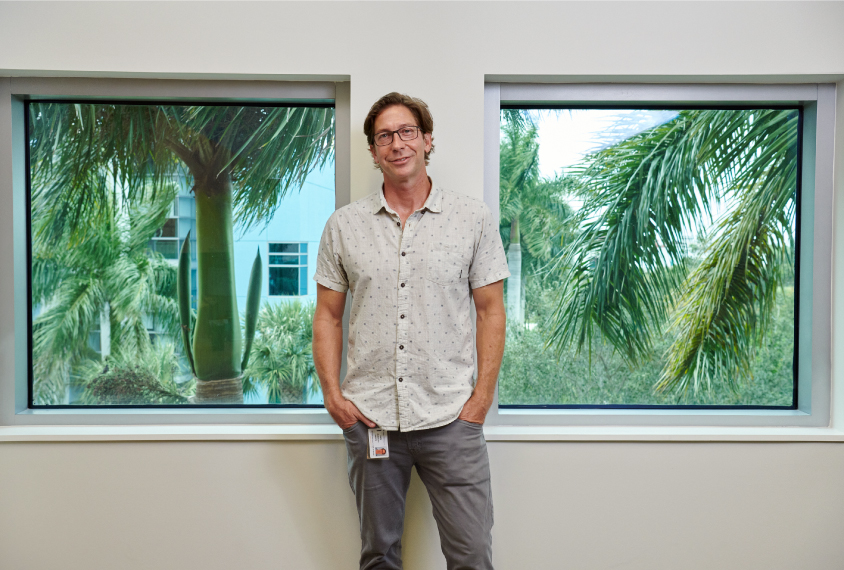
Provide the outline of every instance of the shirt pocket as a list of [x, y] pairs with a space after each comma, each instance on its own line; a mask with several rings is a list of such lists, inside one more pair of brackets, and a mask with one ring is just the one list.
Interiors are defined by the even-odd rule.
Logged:
[[426, 277], [428, 280], [441, 285], [452, 285], [468, 279], [468, 260], [462, 251], [461, 251], [454, 244], [441, 243], [433, 246], [428, 255], [426, 271]]

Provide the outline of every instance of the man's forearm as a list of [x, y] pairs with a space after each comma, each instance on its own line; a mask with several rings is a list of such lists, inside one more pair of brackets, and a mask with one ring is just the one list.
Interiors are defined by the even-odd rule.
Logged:
[[489, 405], [491, 405], [502, 360], [505, 341], [506, 325], [506, 317], [503, 310], [489, 310], [484, 313], [478, 312], [476, 323], [476, 340], [478, 363], [478, 376], [473, 396], [476, 396]]
[[316, 318], [313, 324], [313, 352], [314, 364], [322, 389], [325, 401], [341, 395], [339, 382], [342, 356], [342, 344], [343, 338], [342, 321], [333, 321], [329, 319], [322, 319]]
[[343, 397], [340, 387], [340, 375], [343, 337], [342, 318], [345, 302], [345, 295], [318, 285], [318, 295], [317, 306], [313, 323], [313, 339], [312, 348], [315, 368], [322, 388], [325, 408], [337, 424], [342, 428], [348, 428], [358, 421], [364, 422], [368, 427], [375, 427], [375, 423], [364, 416], [353, 403]]
[[506, 314], [503, 301], [503, 283], [501, 281], [474, 290], [473, 295], [476, 311], [476, 344], [478, 368], [478, 376], [473, 393], [462, 409], [459, 418], [476, 423], [483, 423], [487, 413], [493, 402], [496, 383], [503, 355], [506, 327]]

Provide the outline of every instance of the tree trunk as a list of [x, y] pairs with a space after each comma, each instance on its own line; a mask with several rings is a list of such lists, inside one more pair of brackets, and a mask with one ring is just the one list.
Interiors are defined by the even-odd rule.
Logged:
[[523, 316], [521, 298], [521, 251], [519, 235], [519, 220], [516, 216], [511, 223], [511, 228], [510, 243], [507, 254], [508, 268], [511, 274], [508, 279], [507, 290], [507, 306], [506, 304], [508, 322], [519, 327], [523, 324]]
[[197, 239], [197, 316], [193, 341], [193, 353], [197, 379], [196, 403], [243, 403], [241, 376], [242, 341], [235, 286], [232, 215], [232, 186], [227, 172], [214, 177], [214, 165], [208, 165], [206, 177], [194, 176], [195, 184]]
[[110, 354], [111, 339], [110, 318], [110, 303], [106, 301], [100, 315], [100, 351], [102, 360], [105, 361]]

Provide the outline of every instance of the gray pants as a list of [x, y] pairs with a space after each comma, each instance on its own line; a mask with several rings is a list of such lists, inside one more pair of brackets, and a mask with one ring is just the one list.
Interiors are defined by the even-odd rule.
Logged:
[[459, 420], [434, 429], [406, 432], [389, 431], [389, 459], [367, 459], [368, 428], [360, 422], [345, 430], [350, 484], [355, 495], [359, 515], [362, 542], [360, 570], [402, 570], [401, 548], [406, 496], [413, 465], [429, 493], [448, 570], [492, 570], [491, 549], [491, 532], [493, 517], [489, 464], [482, 426]]

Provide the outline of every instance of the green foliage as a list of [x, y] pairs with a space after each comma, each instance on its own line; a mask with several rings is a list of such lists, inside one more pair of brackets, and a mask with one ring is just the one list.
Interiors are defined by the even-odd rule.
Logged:
[[179, 254], [177, 274], [177, 300], [179, 308], [179, 321], [183, 348], [189, 362], [192, 374], [196, 377], [196, 370], [192, 350], [192, 318], [190, 284], [191, 255], [190, 248], [190, 229], [183, 241]]
[[69, 234], [73, 242], [83, 239], [92, 227], [100, 226], [109, 219], [108, 203], [128, 204], [158, 199], [160, 193], [167, 192], [174, 176], [182, 175], [186, 165], [194, 176], [230, 177], [235, 187], [236, 221], [245, 228], [271, 219], [281, 198], [292, 188], [300, 187], [310, 171], [325, 164], [333, 154], [334, 130], [334, 110], [329, 108], [291, 107], [135, 105], [104, 103], [66, 104], [32, 102], [29, 107], [30, 151], [33, 181], [33, 201], [39, 203], [44, 219], [37, 235], [54, 244]]
[[312, 350], [312, 324], [315, 307], [313, 303], [304, 304], [297, 299], [289, 302], [277, 303], [264, 303], [258, 316], [256, 331], [248, 366], [244, 373], [244, 393], [256, 393], [259, 385], [268, 389], [268, 403], [304, 403], [309, 388], [315, 394], [319, 384], [308, 380], [315, 377]]
[[42, 220], [33, 230], [37, 239], [51, 245], [67, 242], [76, 245], [89, 238], [92, 227], [106, 224], [115, 204], [132, 206], [158, 200], [174, 176], [189, 174], [196, 200], [198, 314], [191, 347], [186, 348], [193, 369], [200, 380], [234, 379], [241, 376], [243, 359], [235, 290], [232, 228], [234, 219], [245, 229], [271, 219], [282, 197], [292, 188], [301, 186], [310, 170], [325, 164], [333, 153], [334, 109], [297, 106], [217, 106], [137, 105], [94, 102], [76, 105], [32, 102], [29, 107], [30, 152], [33, 181], [33, 206], [37, 205]]
[[505, 281], [505, 296], [510, 286], [521, 287], [520, 297], [523, 302], [525, 286], [537, 276], [545, 272], [547, 265], [573, 237], [570, 221], [573, 213], [566, 198], [573, 190], [576, 179], [562, 176], [550, 179], [540, 176], [538, 154], [539, 147], [537, 126], [529, 113], [516, 110], [502, 110], [502, 123], [500, 161], [500, 224], [499, 229], [504, 247], [508, 254], [508, 262], [512, 262], [509, 251], [511, 242], [520, 244], [522, 279], [511, 278]]
[[85, 387], [80, 403], [86, 405], [114, 405], [187, 404], [196, 384], [193, 380], [180, 385], [176, 383], [176, 377], [181, 371], [177, 354], [172, 343], [161, 343], [142, 350], [141, 352], [119, 353], [107, 359], [105, 363], [90, 362], [84, 367], [82, 381]]
[[174, 300], [176, 281], [176, 270], [160, 255], [148, 250], [148, 241], [163, 223], [173, 194], [172, 188], [167, 194], [161, 192], [156, 201], [137, 204], [130, 208], [120, 208], [113, 202], [109, 203], [108, 216], [86, 221], [87, 228], [84, 239], [74, 242], [68, 230], [56, 244], [40, 238], [36, 230], [45, 222], [45, 211], [33, 200], [32, 302], [40, 310], [33, 322], [34, 401], [39, 404], [54, 404], [63, 402], [67, 382], [76, 376], [79, 367], [100, 357], [88, 346], [90, 336], [105, 318], [110, 323], [112, 351], [141, 352], [149, 347], [150, 341], [146, 321], [152, 318], [163, 331], [175, 332], [178, 325], [178, 311]]
[[[583, 207], [577, 212], [575, 236], [554, 261], [562, 290], [546, 333], [558, 356], [607, 342], [631, 366], [646, 362], [665, 338], [666, 323], [671, 322], [671, 345], [666, 351], [667, 361], [659, 380], [659, 388], [694, 392], [717, 382], [736, 390], [741, 381], [750, 381], [753, 351], [762, 341], [790, 260], [787, 253], [792, 244], [796, 185], [797, 112], [793, 110], [685, 110], [674, 119], [593, 154], [575, 174]], [[709, 216], [715, 202], [729, 207], [729, 212], [707, 236], [702, 259], [691, 258], [684, 236]]]
[[245, 340], [241, 368], [243, 371], [247, 368], [256, 329], [260, 303], [262, 276], [262, 264], [261, 260], [260, 249], [258, 249], [253, 264], [250, 277], [247, 294], [246, 310], [244, 320], [244, 334]]
[[[667, 333], [657, 340], [651, 352], [631, 367], [613, 347], [599, 338], [594, 340], [591, 351], [578, 351], [570, 346], [558, 357], [554, 351], [546, 349], [547, 332], [539, 325], [532, 329], [512, 329], [508, 331], [500, 376], [499, 397], [501, 404], [524, 404], [597, 405], [620, 404], [669, 405], [738, 405], [791, 406], [793, 379], [792, 371], [794, 308], [793, 293], [787, 290], [777, 300], [763, 344], [755, 353], [748, 380], [735, 388], [725, 383], [713, 383], [696, 391], [659, 391], [654, 389], [663, 369], [664, 354], [673, 340]], [[553, 310], [554, 291], [550, 288], [544, 290], [528, 284], [528, 321], [541, 322], [543, 313], [547, 315]]]
[[504, 110], [503, 116], [500, 158], [500, 230], [505, 249], [509, 246], [514, 220], [518, 225], [518, 237], [525, 246], [522, 251], [524, 266], [537, 269], [559, 251], [571, 236], [567, 222], [572, 215], [572, 210], [565, 197], [573, 191], [576, 180], [569, 177], [544, 178], [539, 175], [537, 128], [528, 115], [512, 110]]

